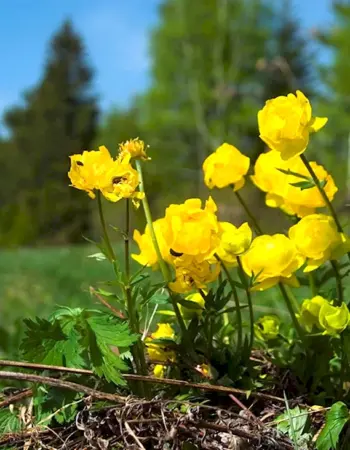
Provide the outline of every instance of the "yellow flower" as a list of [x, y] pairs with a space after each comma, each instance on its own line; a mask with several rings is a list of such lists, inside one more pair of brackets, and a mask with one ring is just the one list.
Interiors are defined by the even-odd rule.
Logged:
[[149, 357], [151, 361], [159, 361], [164, 362], [169, 361], [173, 361], [176, 359], [176, 355], [174, 351], [167, 348], [166, 345], [154, 343], [152, 343], [152, 340], [159, 339], [164, 339], [173, 340], [175, 337], [175, 333], [171, 325], [166, 323], [160, 323], [157, 330], [146, 340], [146, 344], [148, 352]]
[[184, 255], [181, 257], [174, 259], [175, 273], [176, 278], [174, 282], [169, 283], [169, 286], [172, 291], [179, 293], [187, 293], [195, 289], [206, 289], [207, 284], [217, 279], [220, 271], [220, 264], [211, 265], [207, 260], [203, 261], [191, 256]]
[[144, 198], [144, 193], [138, 192], [136, 191], [139, 184], [139, 177], [138, 173], [129, 163], [124, 160], [115, 160], [113, 163], [103, 176], [104, 180], [104, 184], [101, 190], [102, 193], [109, 201], [116, 202], [124, 198], [131, 198], [137, 207], [140, 199]]
[[95, 198], [94, 190], [102, 189], [106, 187], [106, 180], [105, 175], [113, 165], [114, 161], [108, 150], [105, 146], [100, 146], [98, 151], [85, 151], [81, 154], [77, 154], [70, 156], [71, 162], [71, 167], [68, 175], [72, 184], [70, 185], [78, 189], [86, 191], [91, 198]]
[[165, 233], [164, 238], [171, 253], [175, 256], [179, 256], [183, 254], [195, 256], [202, 260], [213, 254], [218, 244], [218, 232], [219, 228], [216, 213], [217, 207], [210, 196], [202, 210], [201, 200], [196, 198], [187, 200], [182, 204], [172, 204], [166, 210], [165, 219], [167, 223], [167, 230]]
[[322, 329], [324, 329], [323, 334], [327, 334], [332, 335], [340, 334], [349, 324], [350, 320], [350, 313], [345, 303], [338, 307], [333, 306], [328, 302], [322, 306], [319, 313], [319, 322]]
[[155, 365], [153, 371], [153, 375], [158, 378], [164, 378], [165, 376], [166, 370], [166, 366], [160, 364], [156, 364], [158, 365]]
[[282, 234], [276, 234], [271, 236], [266, 235], [259, 236], [254, 239], [250, 248], [242, 257], [242, 263], [245, 273], [251, 277], [255, 277], [253, 290], [264, 290], [273, 286], [281, 281], [294, 286], [298, 286], [297, 278], [293, 275], [296, 270], [301, 267], [304, 262], [304, 258], [299, 254], [292, 241]]
[[[293, 175], [288, 175], [279, 171], [278, 169], [289, 170], [302, 175], [309, 177], [309, 173], [299, 157], [294, 157], [286, 161], [281, 158], [281, 154], [278, 151], [272, 150], [268, 152], [261, 154], [258, 158], [255, 165], [255, 172], [251, 179], [258, 188], [267, 193], [266, 198], [266, 204], [271, 207], [279, 207], [289, 214], [294, 214], [301, 217], [314, 213], [316, 208], [321, 208], [326, 206], [323, 198], [316, 186], [304, 190], [291, 184], [305, 181]], [[315, 162], [311, 162], [310, 164], [319, 180], [325, 183], [324, 188], [328, 198], [332, 201], [335, 194], [338, 190], [331, 175], [327, 173], [323, 167]]]
[[333, 218], [323, 214], [312, 214], [301, 219], [300, 222], [293, 226], [289, 230], [289, 237], [294, 243], [299, 252], [307, 259], [307, 265], [303, 272], [309, 272], [316, 269], [328, 260], [335, 260], [345, 254], [349, 249], [349, 239], [344, 235], [338, 232]]
[[321, 328], [319, 320], [319, 316], [321, 308], [324, 304], [328, 304], [328, 301], [321, 296], [316, 296], [311, 299], [305, 299], [301, 306], [300, 313], [296, 315], [300, 323], [305, 329], [306, 331], [310, 333], [314, 327]]
[[150, 159], [147, 155], [145, 151], [145, 146], [144, 141], [140, 140], [139, 138], [135, 138], [127, 141], [119, 145], [120, 153], [122, 156], [126, 154], [130, 155], [130, 157], [139, 159], [148, 160]]
[[272, 149], [280, 152], [282, 159], [286, 160], [294, 156], [302, 154], [305, 150], [309, 141], [309, 134], [320, 130], [326, 123], [328, 119], [324, 118], [312, 117], [312, 112], [310, 102], [301, 91], [296, 91], [296, 95], [292, 94], [277, 97], [266, 102], [264, 107], [258, 112], [258, 121], [260, 138]]
[[250, 246], [252, 239], [252, 231], [247, 223], [242, 224], [239, 228], [228, 222], [219, 222], [219, 231], [220, 241], [219, 246], [216, 251], [221, 260], [230, 265], [235, 265], [237, 262], [236, 257], [242, 255]]
[[280, 320], [277, 316], [271, 315], [266, 315], [257, 320], [254, 325], [254, 329], [256, 337], [261, 340], [265, 341], [274, 339], [278, 336], [279, 332], [280, 324]]
[[234, 190], [236, 191], [244, 186], [245, 182], [245, 176], [249, 168], [250, 163], [250, 159], [244, 155], [235, 147], [227, 143], [224, 143], [204, 161], [203, 165], [204, 177], [204, 181], [207, 187], [211, 189], [215, 187], [219, 188], [223, 188], [234, 184]]
[[205, 302], [202, 296], [199, 292], [185, 296], [185, 300], [196, 303], [200, 308], [198, 309], [191, 309], [179, 304], [179, 309], [182, 316], [185, 320], [190, 320], [196, 317], [200, 317], [202, 314], [203, 310], [205, 306]]
[[[132, 258], [140, 264], [144, 266], [150, 266], [154, 269], [156, 269], [158, 265], [158, 260], [157, 256], [152, 239], [150, 229], [148, 225], [146, 225], [145, 231], [142, 236], [139, 231], [135, 229], [133, 237], [135, 241], [138, 245], [140, 250], [140, 254], [131, 254]], [[166, 226], [166, 222], [164, 218], [156, 220], [157, 221], [153, 222], [153, 226], [161, 254], [163, 259], [169, 263], [174, 259], [171, 257], [169, 249], [167, 246], [163, 236], [164, 234], [164, 227]]]

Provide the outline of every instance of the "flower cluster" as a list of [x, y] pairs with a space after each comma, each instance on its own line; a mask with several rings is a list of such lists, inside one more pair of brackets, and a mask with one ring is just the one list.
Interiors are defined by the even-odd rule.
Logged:
[[[136, 155], [135, 144], [131, 147], [129, 143], [122, 144], [121, 151], [114, 160], [105, 146], [100, 146], [98, 151], [85, 151], [81, 154], [76, 154], [71, 156], [71, 167], [68, 173], [71, 182], [71, 186], [80, 190], [86, 191], [91, 198], [96, 198], [95, 192], [98, 191], [107, 199], [112, 202], [117, 202], [124, 198], [131, 198], [136, 206], [145, 195], [137, 190], [139, 185], [139, 177], [138, 172], [134, 169], [130, 163], [131, 158]], [[142, 141], [137, 141], [139, 146], [144, 147]]]

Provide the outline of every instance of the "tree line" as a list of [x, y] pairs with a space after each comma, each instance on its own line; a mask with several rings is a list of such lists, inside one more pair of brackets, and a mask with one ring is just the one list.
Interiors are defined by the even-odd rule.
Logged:
[[[258, 136], [256, 114], [266, 100], [299, 89], [312, 99], [319, 115], [327, 115], [330, 120], [322, 136], [314, 140], [312, 152], [340, 181], [341, 198], [345, 198], [350, 188], [346, 169], [349, 165], [350, 117], [350, 61], [348, 57], [350, 38], [350, 3], [346, 1], [332, 2], [333, 25], [327, 29], [314, 30], [311, 34], [302, 29], [295, 13], [292, 1], [245, 0], [165, 0], [159, 5], [159, 22], [150, 35], [151, 83], [148, 89], [133, 98], [126, 109], [113, 109], [102, 116], [93, 83], [94, 72], [88, 61], [84, 44], [71, 21], [64, 22], [51, 39], [42, 75], [37, 84], [23, 94], [23, 105], [7, 108], [2, 119], [9, 133], [0, 139], [0, 156], [2, 167], [0, 198], [0, 245], [26, 245], [46, 243], [76, 243], [94, 231], [94, 203], [68, 186], [69, 155], [104, 144], [114, 153], [119, 142], [135, 137], [143, 138], [150, 146], [149, 153], [153, 161], [149, 164], [146, 181], [153, 207], [161, 211], [168, 203], [192, 195], [204, 197], [201, 167], [204, 158], [224, 141], [234, 144], [254, 161], [264, 147]], [[327, 58], [320, 58], [319, 48], [327, 49]]]

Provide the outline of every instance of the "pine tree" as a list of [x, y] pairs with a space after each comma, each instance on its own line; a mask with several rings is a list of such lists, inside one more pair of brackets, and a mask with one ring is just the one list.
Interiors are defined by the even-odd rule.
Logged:
[[38, 236], [43, 239], [57, 239], [70, 242], [80, 240], [82, 234], [86, 233], [90, 226], [90, 204], [88, 198], [68, 187], [69, 183], [67, 172], [69, 168], [69, 155], [80, 152], [90, 148], [95, 138], [98, 114], [96, 99], [92, 93], [92, 70], [86, 62], [86, 56], [80, 36], [76, 33], [70, 21], [66, 21], [54, 36], [51, 41], [42, 79], [35, 88], [25, 94], [25, 105], [8, 111], [5, 117], [5, 122], [10, 131], [12, 140], [19, 152], [19, 163], [22, 167], [18, 174], [18, 198], [25, 202], [31, 214], [31, 220], [37, 223]]

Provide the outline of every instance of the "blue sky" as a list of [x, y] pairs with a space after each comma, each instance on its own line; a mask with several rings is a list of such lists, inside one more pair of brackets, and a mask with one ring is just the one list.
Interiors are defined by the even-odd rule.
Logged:
[[[5, 63], [0, 72], [0, 115], [5, 108], [19, 102], [23, 91], [37, 82], [41, 74], [48, 41], [54, 32], [65, 18], [70, 17], [84, 39], [91, 63], [96, 69], [95, 87], [100, 97], [102, 106], [105, 110], [112, 105], [126, 105], [132, 96], [146, 87], [149, 79], [148, 32], [157, 22], [157, 6], [161, 0], [0, 0], [0, 56]], [[331, 23], [331, 0], [294, 0], [295, 13], [306, 30]]]

